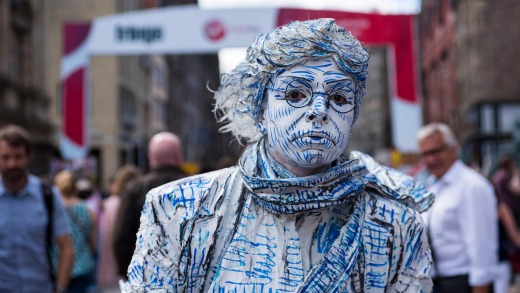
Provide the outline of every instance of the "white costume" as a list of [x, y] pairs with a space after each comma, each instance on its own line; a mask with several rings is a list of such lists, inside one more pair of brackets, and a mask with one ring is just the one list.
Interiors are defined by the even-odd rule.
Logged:
[[124, 289], [128, 292], [209, 292], [429, 292], [431, 288], [430, 272], [431, 260], [426, 232], [419, 213], [432, 203], [432, 196], [408, 177], [394, 170], [378, 165], [370, 157], [354, 151], [349, 160], [341, 157], [334, 166], [320, 173], [303, 178], [294, 177], [268, 156], [262, 140], [249, 148], [243, 155], [239, 166], [181, 180], [156, 188], [148, 194], [142, 217], [136, 251], [129, 269], [129, 280]]
[[432, 196], [410, 178], [393, 170], [379, 166], [371, 158], [359, 153], [352, 153], [349, 158], [341, 156], [347, 145], [364, 90], [369, 56], [357, 39], [331, 19], [318, 19], [288, 24], [257, 38], [249, 49], [246, 59], [229, 74], [223, 76], [219, 90], [215, 93], [216, 111], [228, 124], [223, 128], [252, 143], [242, 156], [238, 166], [177, 181], [152, 190], [149, 194], [143, 211], [137, 245], [124, 288], [127, 292], [312, 292], [431, 292], [430, 268], [432, 262], [424, 225], [419, 213], [431, 205]]

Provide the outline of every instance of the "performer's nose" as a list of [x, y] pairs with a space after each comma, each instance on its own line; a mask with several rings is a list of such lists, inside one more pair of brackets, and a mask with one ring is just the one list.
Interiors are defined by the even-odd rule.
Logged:
[[328, 108], [326, 104], [326, 99], [327, 98], [322, 95], [318, 95], [320, 96], [316, 96], [310, 108], [305, 115], [305, 119], [307, 122], [311, 122], [328, 123], [329, 118], [328, 115]]

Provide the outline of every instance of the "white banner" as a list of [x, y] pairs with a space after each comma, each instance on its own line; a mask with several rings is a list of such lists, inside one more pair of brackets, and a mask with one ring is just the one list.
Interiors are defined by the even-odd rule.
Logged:
[[420, 104], [418, 92], [413, 29], [414, 19], [412, 15], [390, 15], [368, 14], [334, 11], [316, 11], [300, 9], [260, 8], [248, 8], [217, 10], [201, 10], [195, 5], [185, 5], [141, 11], [130, 12], [96, 18], [91, 24], [65, 24], [64, 53], [61, 64], [61, 76], [63, 88], [63, 116], [61, 138], [61, 148], [64, 158], [81, 158], [87, 153], [88, 147], [89, 112], [88, 67], [90, 56], [95, 55], [185, 54], [216, 53], [222, 48], [245, 47], [249, 46], [257, 35], [271, 31], [277, 26], [295, 20], [303, 20], [321, 17], [331, 17], [337, 19], [338, 23], [355, 32], [360, 41], [366, 44], [385, 44], [391, 48], [389, 56], [389, 70], [392, 98], [392, 135], [394, 147], [399, 151], [411, 152], [416, 150], [415, 133], [422, 121]]
[[201, 10], [193, 5], [187, 5], [121, 14], [96, 18], [94, 22], [88, 41], [89, 53], [93, 55], [152, 54], [213, 53], [222, 48], [231, 47], [246, 47], [250, 45], [254, 38], [260, 34], [272, 31], [276, 25], [278, 10], [269, 8], [253, 9]]

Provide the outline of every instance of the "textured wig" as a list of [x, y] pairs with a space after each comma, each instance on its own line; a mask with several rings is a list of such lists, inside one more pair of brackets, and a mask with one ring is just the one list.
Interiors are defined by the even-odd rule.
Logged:
[[227, 123], [221, 128], [221, 132], [231, 132], [239, 141], [256, 142], [262, 135], [257, 127], [260, 112], [263, 106], [265, 89], [269, 80], [297, 65], [301, 64], [311, 59], [323, 58], [331, 56], [343, 71], [352, 75], [356, 82], [355, 99], [355, 120], [359, 112], [360, 98], [364, 95], [365, 83], [368, 76], [367, 72], [369, 55], [359, 41], [348, 31], [336, 24], [334, 19], [323, 18], [303, 22], [297, 21], [277, 28], [270, 33], [259, 35], [248, 49], [246, 58], [229, 73], [221, 75], [221, 85], [215, 93], [215, 106], [214, 111], [219, 122]]

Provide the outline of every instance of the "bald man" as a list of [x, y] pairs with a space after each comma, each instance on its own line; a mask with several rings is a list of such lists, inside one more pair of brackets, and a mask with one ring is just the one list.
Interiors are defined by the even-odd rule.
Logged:
[[121, 205], [118, 213], [114, 230], [114, 251], [119, 274], [126, 278], [126, 273], [135, 249], [136, 237], [139, 228], [141, 211], [144, 204], [146, 195], [149, 190], [172, 181], [186, 177], [186, 174], [179, 168], [183, 163], [183, 159], [181, 141], [177, 135], [169, 132], [162, 132], [153, 136], [150, 141], [148, 147], [148, 159], [150, 168], [150, 172], [136, 180], [122, 193]]

